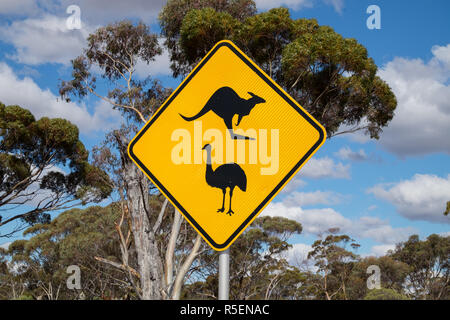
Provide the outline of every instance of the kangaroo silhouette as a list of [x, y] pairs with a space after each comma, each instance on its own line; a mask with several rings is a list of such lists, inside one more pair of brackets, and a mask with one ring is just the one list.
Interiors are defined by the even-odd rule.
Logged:
[[233, 139], [238, 139], [255, 140], [252, 138], [236, 134], [233, 131], [233, 127], [232, 120], [235, 115], [239, 115], [235, 126], [239, 125], [243, 117], [249, 115], [251, 111], [255, 106], [256, 104], [265, 103], [266, 101], [262, 98], [250, 92], [247, 93], [252, 97], [248, 99], [241, 98], [231, 87], [222, 87], [215, 91], [203, 108], [195, 116], [189, 117], [179, 114], [185, 121], [192, 121], [197, 119], [206, 114], [207, 112], [212, 111], [217, 115], [224, 120], [225, 124]]
[[218, 188], [222, 190], [223, 196], [222, 207], [216, 211], [219, 212], [224, 212], [225, 208], [225, 203], [226, 189], [229, 188], [230, 199], [229, 202], [229, 209], [227, 214], [231, 216], [234, 212], [232, 209], [232, 201], [233, 191], [236, 186], [240, 189], [245, 192], [247, 185], [247, 178], [245, 173], [239, 165], [235, 163], [229, 163], [219, 166], [213, 171], [211, 161], [211, 146], [207, 143], [201, 150], [206, 150], [207, 154], [207, 162], [205, 178], [208, 185], [212, 187]]

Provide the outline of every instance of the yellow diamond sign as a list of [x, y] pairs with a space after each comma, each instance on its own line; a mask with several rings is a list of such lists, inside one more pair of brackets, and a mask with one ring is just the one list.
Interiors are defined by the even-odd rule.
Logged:
[[129, 156], [212, 247], [217, 250], [225, 250], [245, 230], [263, 209], [318, 149], [324, 142], [326, 135], [324, 128], [278, 85], [230, 41], [221, 41], [210, 51], [172, 94], [129, 144]]

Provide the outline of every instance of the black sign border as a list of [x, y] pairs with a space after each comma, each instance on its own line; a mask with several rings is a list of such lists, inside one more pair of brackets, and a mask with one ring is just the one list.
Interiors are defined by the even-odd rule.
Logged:
[[[280, 189], [294, 174], [298, 169], [319, 146], [323, 143], [326, 135], [322, 127], [317, 124], [313, 119], [293, 102], [291, 98], [287, 95], [275, 85], [273, 80], [263, 73], [257, 68], [243, 55], [232, 45], [228, 42], [223, 41], [217, 44], [200, 63], [188, 76], [184, 82], [179, 86], [171, 96], [159, 109], [146, 125], [132, 141], [129, 146], [128, 151], [130, 156], [149, 177], [155, 184], [171, 201], [208, 241], [215, 249], [224, 249], [235, 239], [246, 226], [262, 209]], [[148, 129], [158, 118], [189, 82], [214, 54], [220, 47], [227, 47], [234, 53], [244, 62], [304, 118], [319, 132], [319, 139], [311, 148], [289, 172], [282, 180], [262, 202], [237, 229], [224, 243], [220, 244], [216, 243], [171, 194], [162, 184], [144, 165], [133, 152], [133, 148], [136, 143]]]

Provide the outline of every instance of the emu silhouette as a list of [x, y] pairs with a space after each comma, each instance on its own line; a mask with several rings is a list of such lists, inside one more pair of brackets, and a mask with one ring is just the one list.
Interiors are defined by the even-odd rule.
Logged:
[[231, 216], [234, 212], [232, 209], [232, 201], [233, 191], [236, 186], [240, 189], [245, 192], [247, 185], [247, 178], [245, 173], [239, 165], [235, 163], [230, 163], [222, 165], [213, 170], [211, 163], [211, 146], [207, 143], [202, 150], [206, 150], [207, 154], [207, 161], [206, 172], [205, 176], [207, 184], [212, 187], [218, 188], [222, 190], [223, 196], [222, 207], [216, 211], [219, 212], [224, 212], [225, 208], [225, 203], [226, 189], [229, 188], [230, 199], [229, 202], [229, 209], [227, 214]]
[[195, 115], [191, 117], [187, 117], [180, 114], [183, 119], [187, 121], [192, 121], [197, 119], [206, 114], [207, 112], [212, 111], [217, 115], [224, 120], [225, 124], [233, 139], [240, 139], [253, 140], [253, 138], [236, 134], [233, 131], [233, 127], [232, 120], [235, 115], [239, 115], [235, 126], [239, 125], [243, 117], [249, 115], [251, 111], [255, 106], [256, 104], [265, 103], [264, 99], [250, 92], [247, 93], [252, 97], [248, 99], [241, 98], [231, 87], [222, 87], [217, 90], [214, 93], [209, 99], [202, 109]]

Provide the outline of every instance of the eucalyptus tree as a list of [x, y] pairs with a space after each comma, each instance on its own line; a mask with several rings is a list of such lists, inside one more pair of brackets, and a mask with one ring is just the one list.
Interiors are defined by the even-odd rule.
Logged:
[[[286, 253], [293, 247], [288, 242], [289, 237], [302, 233], [302, 227], [300, 223], [286, 218], [264, 216], [256, 219], [252, 224], [233, 244], [230, 248], [230, 298], [238, 300], [260, 299], [291, 298], [299, 294], [298, 285], [304, 280], [305, 274], [300, 272], [289, 264], [286, 258]], [[184, 298], [217, 299], [218, 279], [217, 271], [218, 253], [210, 249], [199, 255], [197, 265], [202, 267], [195, 271], [192, 279], [198, 279], [186, 287], [183, 293]]]
[[[113, 178], [113, 186], [117, 190], [124, 205], [122, 209], [129, 217], [137, 259], [137, 271], [140, 281], [138, 292], [142, 299], [178, 298], [186, 273], [200, 249], [201, 239], [199, 235], [185, 246], [193, 249], [184, 255], [184, 259], [175, 259], [177, 242], [184, 241], [178, 237], [184, 221], [178, 211], [173, 211], [173, 217], [169, 217], [167, 199], [163, 201], [163, 205], [156, 209], [150, 202], [153, 186], [141, 171], [128, 156], [127, 149], [130, 139], [170, 94], [171, 90], [163, 87], [160, 82], [150, 77], [141, 80], [135, 73], [140, 64], [150, 63], [162, 52], [157, 37], [144, 23], [134, 24], [128, 21], [122, 21], [99, 28], [87, 38], [88, 43], [83, 53], [72, 61], [72, 79], [60, 82], [60, 95], [68, 101], [72, 99], [83, 99], [90, 95], [103, 100], [122, 113], [124, 121], [123, 126], [109, 133], [104, 144], [95, 150], [96, 163], [109, 172]], [[160, 240], [167, 218], [171, 224], [168, 237], [162, 245]], [[124, 262], [128, 259], [126, 249], [128, 241], [121, 238]], [[178, 268], [173, 261], [178, 262]]]
[[[51, 119], [46, 117], [36, 120], [31, 112], [17, 105], [6, 106], [0, 102], [0, 237], [10, 236], [16, 232], [36, 223], [48, 223], [51, 217], [49, 213], [93, 202], [98, 202], [106, 198], [111, 192], [109, 178], [106, 173], [89, 162], [89, 154], [80, 140], [78, 128], [67, 120], [58, 118]], [[13, 226], [7, 229], [7, 225]]]
[[[0, 272], [0, 299], [15, 299], [24, 295], [37, 299], [51, 300], [66, 299], [135, 299], [137, 295], [129, 279], [127, 270], [114, 267], [93, 258], [97, 256], [106, 257], [120, 265], [120, 249], [115, 237], [116, 232], [115, 223], [120, 220], [121, 212], [119, 203], [113, 203], [105, 207], [93, 206], [83, 209], [71, 209], [63, 212], [49, 223], [43, 224], [37, 224], [27, 229], [24, 233], [29, 238], [12, 242], [5, 253], [8, 261], [8, 266], [4, 272]], [[76, 266], [79, 278], [79, 287], [68, 288], [67, 282], [72, 275], [68, 266]], [[123, 225], [121, 229], [126, 229], [127, 225]]]
[[[348, 235], [337, 235], [331, 234], [322, 239], [317, 240], [312, 244], [312, 249], [308, 254], [308, 258], [314, 261], [317, 268], [317, 272], [320, 276], [316, 284], [322, 294], [325, 296], [326, 300], [330, 300], [338, 298], [348, 300], [347, 287], [352, 273], [359, 258], [354, 252], [360, 245], [355, 242]], [[350, 249], [346, 247], [349, 245]]]
[[[287, 8], [276, 8], [256, 14], [253, 1], [219, 1], [218, 5], [205, 0], [192, 1], [178, 0], [170, 0], [160, 13], [161, 29], [171, 56], [173, 76], [186, 75], [217, 42], [224, 39], [232, 40], [262, 68], [268, 75], [272, 77], [325, 127], [329, 138], [341, 134], [362, 130], [372, 138], [378, 138], [382, 130], [393, 117], [397, 102], [395, 96], [387, 84], [377, 76], [377, 67], [364, 46], [351, 38], [345, 38], [328, 26], [320, 26], [315, 19], [292, 19]], [[239, 11], [229, 10], [230, 6], [239, 8]]]
[[410, 269], [407, 275], [405, 283], [408, 295], [417, 299], [445, 300], [450, 298], [450, 236], [441, 236], [433, 233], [424, 240], [420, 240], [418, 235], [412, 235], [407, 241], [397, 244], [395, 250], [389, 254], [392, 258], [407, 264]]
[[[171, 66], [174, 77], [186, 75], [216, 42], [223, 39], [232, 39], [326, 127], [329, 137], [342, 133], [364, 130], [373, 138], [377, 138], [382, 129], [392, 119], [396, 105], [396, 100], [390, 89], [376, 74], [377, 69], [372, 59], [368, 57], [367, 50], [353, 39], [345, 39], [328, 27], [318, 25], [315, 20], [291, 19], [287, 9], [281, 8], [257, 14], [255, 3], [251, 0], [193, 0], [170, 0], [160, 13], [161, 30], [171, 59]], [[152, 62], [162, 49], [157, 38], [145, 24], [123, 21], [100, 28], [89, 36], [87, 46], [82, 55], [72, 61], [72, 79], [60, 83], [60, 94], [67, 99], [84, 98], [89, 95], [98, 97], [122, 112], [127, 124], [125, 130], [115, 130], [113, 135], [119, 155], [124, 197], [129, 211], [138, 260], [138, 269], [143, 298], [178, 298], [180, 285], [202, 246], [200, 237], [193, 238], [189, 244], [192, 249], [179, 264], [179, 268], [174, 268], [173, 263], [183, 219], [176, 210], [171, 218], [171, 228], [167, 248], [164, 253], [158, 245], [158, 239], [165, 221], [169, 218], [166, 210], [153, 210], [147, 201], [151, 186], [143, 174], [128, 157], [126, 147], [132, 134], [144, 124], [170, 93], [151, 77], [141, 80], [135, 74], [139, 64]]]

